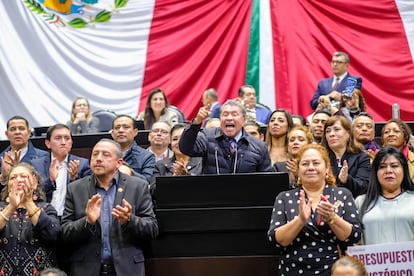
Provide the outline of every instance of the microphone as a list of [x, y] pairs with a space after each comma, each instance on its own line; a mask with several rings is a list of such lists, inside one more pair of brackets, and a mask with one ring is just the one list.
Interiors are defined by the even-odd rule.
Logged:
[[392, 118], [395, 119], [400, 119], [400, 108], [398, 103], [394, 103], [392, 106]]

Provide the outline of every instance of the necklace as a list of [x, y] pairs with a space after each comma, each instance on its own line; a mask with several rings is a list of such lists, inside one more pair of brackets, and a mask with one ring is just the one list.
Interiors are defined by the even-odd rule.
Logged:
[[400, 191], [399, 193], [391, 197], [388, 197], [382, 194], [382, 198], [383, 197], [388, 200], [392, 200], [396, 198], [402, 194], [403, 192], [404, 191]]

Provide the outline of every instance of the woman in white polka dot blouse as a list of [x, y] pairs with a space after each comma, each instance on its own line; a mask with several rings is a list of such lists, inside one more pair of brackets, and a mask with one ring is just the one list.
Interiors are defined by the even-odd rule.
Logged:
[[332, 173], [328, 154], [325, 148], [319, 145], [311, 144], [303, 146], [297, 156], [298, 164], [298, 188], [280, 193], [276, 198], [269, 227], [268, 236], [269, 240], [275, 243], [277, 248], [281, 249], [281, 255], [279, 267], [281, 276], [286, 275], [331, 275], [331, 266], [339, 257], [339, 246], [343, 249], [347, 246], [358, 242], [361, 237], [361, 226], [355, 204], [351, 192], [345, 188], [336, 188], [335, 183], [335, 178]]

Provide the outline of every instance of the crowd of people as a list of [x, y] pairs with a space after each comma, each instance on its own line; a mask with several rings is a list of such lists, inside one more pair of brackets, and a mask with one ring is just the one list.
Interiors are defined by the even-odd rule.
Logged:
[[[414, 241], [414, 156], [410, 142], [411, 128], [397, 117], [387, 121], [381, 131], [381, 139], [375, 136], [375, 121], [366, 111], [362, 91], [362, 79], [347, 72], [349, 58], [344, 52], [335, 52], [331, 64], [334, 76], [323, 80], [319, 84], [310, 105], [316, 110], [310, 117], [308, 125], [303, 117], [283, 109], [270, 110], [257, 103], [255, 88], [249, 85], [240, 86], [238, 98], [220, 103], [215, 89], [205, 90], [202, 99], [203, 105], [190, 123], [179, 123], [177, 114], [170, 110], [168, 101], [162, 89], [154, 89], [149, 95], [145, 109], [137, 118], [142, 119], [148, 132], [149, 148], [142, 147], [134, 140], [138, 133], [136, 118], [122, 113], [112, 120], [111, 139], [103, 139], [94, 145], [89, 159], [70, 154], [73, 144], [72, 135], [95, 132], [99, 121], [91, 115], [87, 98], [79, 97], [73, 102], [71, 118], [66, 124], [59, 123], [48, 128], [45, 140], [46, 151], [35, 148], [29, 139], [31, 132], [27, 119], [16, 115], [8, 120], [6, 133], [11, 145], [1, 153], [0, 250], [0, 272], [6, 275], [41, 275], [126, 275], [145, 275], [142, 242], [157, 237], [159, 230], [154, 211], [153, 198], [157, 177], [210, 174], [236, 174], [262, 172], [284, 172], [289, 174], [290, 189], [276, 195], [267, 236], [281, 256], [279, 265], [280, 275], [341, 275], [334, 272], [343, 269], [353, 269], [362, 275], [367, 274], [361, 264], [345, 257], [347, 246], [358, 244], [376, 244], [389, 242]], [[355, 78], [356, 84], [351, 95], [343, 95], [347, 78]]]

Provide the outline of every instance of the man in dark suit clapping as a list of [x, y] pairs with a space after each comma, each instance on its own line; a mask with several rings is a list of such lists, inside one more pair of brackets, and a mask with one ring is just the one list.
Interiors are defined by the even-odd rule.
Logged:
[[155, 238], [158, 234], [158, 225], [153, 211], [153, 207], [148, 185], [145, 181], [133, 176], [129, 176], [118, 171], [123, 162], [121, 148], [117, 142], [109, 139], [102, 139], [93, 148], [91, 158], [91, 169], [93, 174], [76, 181], [68, 186], [65, 208], [62, 220], [62, 234], [64, 242], [73, 247], [70, 259], [70, 275], [109, 275], [113, 276], [130, 275], [145, 276], [144, 257], [141, 247], [144, 240]]

